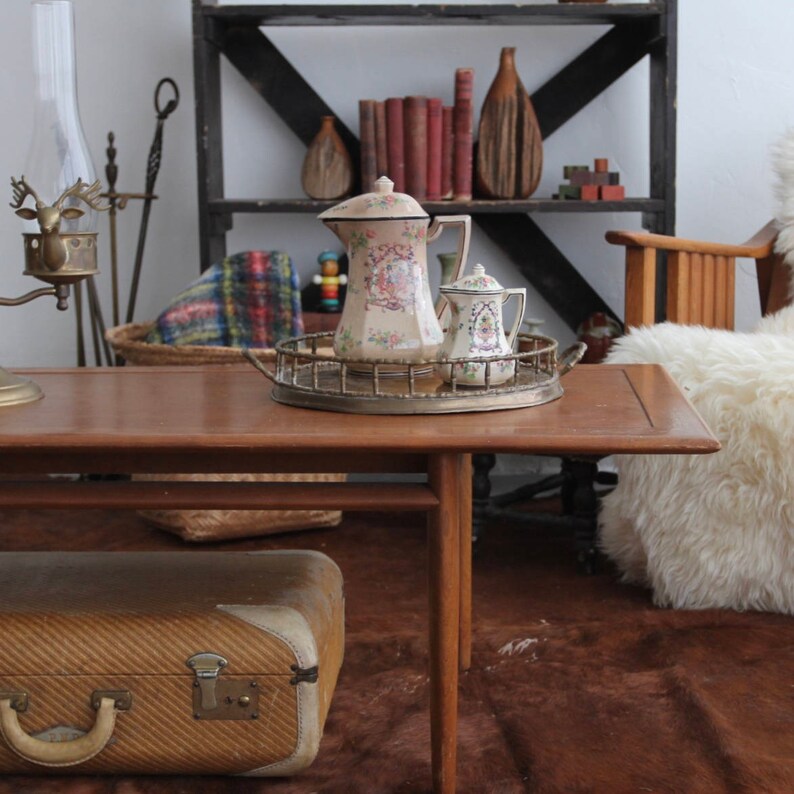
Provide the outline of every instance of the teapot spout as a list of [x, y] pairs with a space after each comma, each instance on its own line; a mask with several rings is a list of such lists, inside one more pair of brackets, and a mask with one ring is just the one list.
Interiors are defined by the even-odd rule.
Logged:
[[334, 233], [347, 249], [352, 230], [356, 227], [355, 223], [335, 221], [336, 220], [323, 220], [324, 225]]

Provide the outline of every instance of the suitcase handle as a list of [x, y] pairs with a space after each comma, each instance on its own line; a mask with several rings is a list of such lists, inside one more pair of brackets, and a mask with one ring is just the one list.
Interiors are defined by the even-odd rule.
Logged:
[[117, 710], [117, 700], [113, 697], [101, 696], [98, 701], [96, 720], [90, 731], [77, 739], [60, 742], [50, 742], [37, 739], [27, 734], [20, 725], [15, 707], [19, 708], [19, 703], [9, 696], [0, 699], [0, 730], [10, 749], [23, 758], [38, 765], [53, 767], [62, 767], [80, 764], [95, 756], [102, 751], [110, 739], [114, 730]]

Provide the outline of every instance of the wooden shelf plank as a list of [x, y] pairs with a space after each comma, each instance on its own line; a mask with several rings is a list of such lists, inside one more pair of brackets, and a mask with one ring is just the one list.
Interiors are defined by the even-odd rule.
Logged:
[[417, 25], [574, 25], [615, 24], [662, 16], [665, 12], [664, 3], [660, 2], [618, 4], [545, 4], [523, 5], [519, 4], [499, 5], [394, 5], [372, 6], [332, 5], [204, 5], [202, 13], [227, 25], [285, 26], [345, 25], [368, 26]]
[[[423, 207], [431, 215], [442, 213], [449, 214], [464, 213], [474, 215], [483, 214], [522, 213], [542, 212], [553, 213], [632, 212], [655, 213], [664, 211], [664, 202], [660, 199], [638, 198], [628, 198], [618, 201], [588, 201], [544, 198], [523, 200], [474, 200], [467, 202], [445, 201], [424, 202]], [[335, 205], [338, 201], [324, 201], [308, 199], [217, 199], [209, 202], [210, 213], [214, 215], [227, 215], [239, 213], [319, 213]]]

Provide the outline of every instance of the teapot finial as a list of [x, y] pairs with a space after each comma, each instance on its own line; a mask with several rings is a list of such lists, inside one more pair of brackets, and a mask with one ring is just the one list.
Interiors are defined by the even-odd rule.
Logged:
[[473, 266], [472, 271], [472, 275], [477, 276], [481, 276], [485, 273], [485, 269], [483, 265], [478, 263]]
[[382, 176], [376, 180], [374, 184], [374, 192], [381, 194], [385, 194], [392, 193], [394, 189], [394, 182], [386, 176]]

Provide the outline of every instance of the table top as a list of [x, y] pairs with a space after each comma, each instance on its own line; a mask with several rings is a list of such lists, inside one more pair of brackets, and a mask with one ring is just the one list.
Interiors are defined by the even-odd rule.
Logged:
[[280, 405], [270, 398], [271, 384], [252, 367], [138, 367], [30, 370], [20, 373], [33, 378], [46, 394], [41, 401], [0, 409], [0, 470], [14, 470], [8, 459], [34, 453], [67, 454], [71, 451], [111, 453], [114, 449], [144, 454], [158, 451], [218, 453], [234, 448], [285, 453], [383, 452], [408, 453], [457, 452], [461, 453], [498, 452], [562, 455], [574, 453], [594, 455], [621, 453], [704, 453], [719, 450], [719, 443], [666, 371], [658, 365], [579, 365], [562, 379], [564, 394], [560, 399], [538, 406], [497, 411], [436, 415], [385, 416], [339, 413]]

